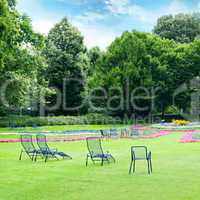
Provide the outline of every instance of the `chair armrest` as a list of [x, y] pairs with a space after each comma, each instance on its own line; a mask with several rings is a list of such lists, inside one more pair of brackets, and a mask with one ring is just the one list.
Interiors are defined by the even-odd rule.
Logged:
[[151, 150], [148, 154], [148, 159], [151, 159], [152, 155]]

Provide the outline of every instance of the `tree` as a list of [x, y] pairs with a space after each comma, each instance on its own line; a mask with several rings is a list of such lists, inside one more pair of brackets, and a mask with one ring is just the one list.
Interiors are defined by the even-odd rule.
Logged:
[[[64, 18], [60, 23], [56, 24], [54, 28], [50, 30], [47, 39], [47, 44], [44, 53], [46, 56], [49, 65], [48, 70], [48, 75], [49, 83], [50, 87], [53, 87], [57, 89], [62, 93], [61, 104], [57, 110], [57, 114], [78, 114], [80, 110], [78, 109], [70, 109], [80, 106], [82, 102], [81, 93], [84, 88], [83, 80], [84, 82], [84, 75], [83, 71], [86, 67], [87, 63], [85, 53], [86, 53], [86, 49], [83, 44], [83, 38], [78, 30], [74, 27], [68, 22], [67, 18]], [[55, 103], [56, 99], [54, 96], [50, 100], [51, 104]]]
[[[32, 28], [31, 22], [29, 18], [24, 15], [20, 15], [14, 7], [14, 1], [7, 2], [3, 0], [1, 0], [0, 7], [1, 12], [0, 19], [1, 17], [0, 24], [1, 28], [0, 41], [0, 78], [1, 100], [0, 105], [1, 109], [1, 113], [8, 109], [20, 110], [21, 108], [27, 109], [30, 105], [34, 98], [36, 105], [40, 101], [39, 92], [48, 86], [45, 79], [41, 80], [41, 73], [46, 67], [46, 62], [41, 54], [41, 50], [43, 46], [44, 41], [43, 36], [34, 32]], [[10, 10], [11, 2], [13, 7]], [[28, 96], [35, 96], [32, 99]]]
[[88, 70], [88, 74], [89, 76], [93, 74], [96, 70], [96, 66], [97, 66], [100, 59], [102, 55], [102, 53], [99, 47], [94, 47], [90, 49], [87, 54], [89, 59], [90, 65]]
[[[126, 116], [130, 116], [133, 114], [143, 116], [153, 111], [157, 113], [160, 112], [164, 113], [167, 107], [172, 104], [172, 98], [174, 86], [173, 84], [173, 72], [172, 68], [176, 63], [176, 53], [175, 51], [177, 46], [175, 42], [166, 39], [162, 39], [158, 36], [132, 31], [134, 32], [126, 32], [122, 34], [122, 36], [116, 39], [102, 56], [96, 67], [96, 71], [88, 80], [88, 86], [89, 90], [93, 90], [95, 88], [102, 88], [108, 93], [105, 95], [100, 91], [96, 91], [96, 95], [102, 98], [92, 103], [98, 108], [102, 108], [101, 111], [110, 114], [123, 117]], [[152, 108], [151, 104], [154, 99], [154, 107]], [[155, 93], [151, 91], [154, 87]]]
[[161, 39], [160, 37], [153, 35], [149, 35], [145, 43], [147, 48], [148, 59], [146, 64], [150, 67], [151, 71], [151, 77], [152, 82], [151, 85], [155, 92], [154, 91], [153, 99], [154, 103], [152, 108], [154, 113], [162, 113], [162, 118], [164, 117], [165, 111], [172, 103], [173, 96], [173, 92], [176, 86], [177, 85], [173, 85], [174, 80], [173, 79], [173, 73], [171, 69], [174, 67], [176, 68], [177, 67], [176, 60], [176, 51], [177, 44], [172, 40], [165, 39]]
[[[177, 87], [180, 86], [184, 87], [183, 91], [176, 95], [175, 99], [176, 105], [180, 109], [187, 113], [190, 113], [192, 96], [193, 94], [197, 94], [197, 91], [199, 91], [199, 81], [195, 82], [200, 78], [198, 78], [200, 75], [199, 71], [200, 65], [200, 40], [195, 40], [195, 41], [189, 44], [185, 45], [179, 45], [176, 49], [177, 54], [176, 59], [176, 67], [172, 67], [173, 73], [172, 72], [173, 78], [173, 85], [180, 89], [182, 87]], [[199, 104], [199, 100], [195, 103]]]
[[12, 35], [11, 33], [13, 25], [11, 18], [11, 16], [9, 12], [9, 7], [8, 9], [7, 2], [4, 0], [0, 0], [0, 66], [2, 69], [4, 60], [4, 56], [8, 51], [8, 49], [11, 43], [12, 39]]
[[14, 8], [16, 5], [16, 0], [7, 0], [9, 7]]
[[[102, 108], [102, 112], [106, 112], [108, 114], [116, 115], [122, 117], [126, 115], [130, 116], [134, 113], [135, 109], [131, 101], [131, 96], [126, 94], [132, 91], [138, 86], [144, 86], [146, 83], [146, 78], [148, 75], [144, 66], [146, 51], [144, 42], [141, 38], [146, 37], [146, 35], [142, 33], [132, 32], [125, 32], [111, 44], [106, 53], [102, 55], [101, 60], [96, 68], [96, 71], [93, 75], [88, 81], [88, 85], [91, 91], [94, 88], [101, 88], [107, 92], [106, 97], [102, 92], [98, 91], [96, 93], [97, 96], [101, 96], [101, 100], [94, 102], [94, 103], [97, 108]], [[107, 104], [109, 100], [109, 105]]]
[[154, 28], [153, 32], [163, 38], [172, 39], [176, 41], [176, 42], [185, 43], [189, 43], [193, 41], [194, 41], [194, 39], [200, 35], [200, 24], [199, 15], [196, 13], [191, 15], [189, 14], [179, 14], [174, 16], [172, 15], [163, 16], [158, 19], [157, 24]]

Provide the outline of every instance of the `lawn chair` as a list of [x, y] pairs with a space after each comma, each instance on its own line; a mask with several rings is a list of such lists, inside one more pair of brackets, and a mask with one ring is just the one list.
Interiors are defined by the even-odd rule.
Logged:
[[121, 129], [120, 137], [123, 138], [128, 137], [129, 136], [129, 132], [126, 128], [122, 128], [124, 129]]
[[101, 136], [103, 138], [110, 139], [111, 138], [110, 131], [106, 130], [100, 130]]
[[139, 129], [137, 128], [131, 128], [130, 132], [130, 136], [133, 137], [139, 137], [140, 133], [139, 134]]
[[113, 156], [108, 152], [104, 153], [101, 145], [101, 139], [99, 138], [93, 138], [91, 137], [86, 139], [87, 143], [87, 147], [89, 152], [86, 157], [86, 166], [88, 166], [88, 159], [91, 158], [92, 162], [95, 163], [97, 161], [101, 162], [102, 167], [105, 161], [109, 163], [112, 161], [115, 162], [115, 160]]
[[120, 135], [118, 135], [118, 130], [116, 129], [110, 129], [110, 137], [115, 138], [116, 138]]
[[131, 149], [131, 162], [129, 172], [130, 175], [133, 167], [133, 174], [135, 171], [136, 160], [145, 160], [147, 161], [148, 169], [148, 174], [151, 174], [152, 172], [152, 167], [151, 152], [148, 152], [147, 147], [145, 146], [132, 146]]
[[40, 150], [37, 150], [33, 144], [32, 135], [28, 134], [24, 134], [20, 136], [21, 146], [22, 144], [23, 149], [21, 151], [19, 159], [20, 161], [22, 158], [22, 154], [25, 153], [26, 153], [29, 157], [33, 162], [34, 156], [41, 154]]
[[[71, 159], [73, 158], [63, 152], [56, 151], [58, 150], [56, 149], [50, 149], [48, 145], [46, 140], [46, 136], [42, 134], [37, 134], [36, 137], [37, 143], [40, 150], [42, 154], [45, 159], [45, 162], [47, 162], [48, 158], [56, 158], [58, 161], [58, 156], [64, 158], [62, 159], [66, 158]], [[37, 159], [37, 154], [35, 157], [35, 162]]]

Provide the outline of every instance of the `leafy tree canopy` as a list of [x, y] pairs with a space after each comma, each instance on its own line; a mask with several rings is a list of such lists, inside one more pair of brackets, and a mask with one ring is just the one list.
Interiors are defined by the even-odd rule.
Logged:
[[196, 13], [191, 15], [189, 14], [180, 14], [173, 16], [174, 15], [169, 15], [163, 16], [159, 18], [157, 24], [154, 28], [154, 30], [153, 32], [163, 38], [172, 39], [176, 41], [177, 42], [184, 43], [188, 43], [194, 41], [194, 39], [200, 35], [200, 24], [199, 15], [200, 14]]
[[[81, 104], [81, 92], [83, 89], [83, 85], [82, 81], [84, 80], [84, 75], [83, 70], [87, 68], [87, 57], [83, 55], [85, 55], [86, 49], [83, 43], [83, 38], [77, 28], [73, 26], [68, 22], [67, 18], [63, 18], [60, 23], [56, 24], [54, 28], [50, 30], [47, 39], [47, 44], [44, 53], [46, 56], [48, 63], [48, 78], [50, 82], [50, 86], [58, 89], [63, 92], [62, 95], [63, 99], [65, 98], [64, 102], [62, 102], [62, 105], [66, 105], [66, 107], [75, 107]], [[74, 110], [71, 112], [66, 112], [66, 114], [72, 113], [77, 114], [78, 110]], [[62, 112], [63, 108], [64, 107], [60, 107], [58, 112]]]
[[9, 7], [14, 8], [16, 5], [16, 0], [7, 0]]

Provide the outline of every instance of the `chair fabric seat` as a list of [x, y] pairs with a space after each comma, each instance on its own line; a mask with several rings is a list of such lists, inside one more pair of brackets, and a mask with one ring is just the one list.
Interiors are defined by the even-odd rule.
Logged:
[[88, 164], [88, 158], [92, 158], [91, 159], [93, 162], [94, 164], [96, 161], [100, 161], [102, 166], [103, 166], [104, 162], [108, 162], [109, 163], [113, 161], [114, 163], [115, 161], [115, 159], [107, 150], [105, 154], [104, 152], [101, 145], [101, 139], [98, 137], [90, 137], [86, 139], [88, 151], [90, 152], [86, 155], [86, 167]]
[[54, 150], [42, 150], [43, 155], [44, 154], [57, 155], [61, 156], [62, 157], [67, 157], [68, 155], [63, 152], [59, 152]]
[[56, 152], [56, 154], [63, 157], [67, 157], [68, 155], [63, 152]]
[[151, 159], [150, 153], [147, 157], [137, 157], [133, 158], [136, 160], [147, 160]]
[[[42, 134], [37, 134], [36, 137], [37, 142], [38, 146], [39, 147], [42, 154], [45, 159], [45, 163], [46, 162], [48, 158], [56, 158], [58, 160], [57, 156], [62, 156], [60, 157], [72, 159], [72, 157], [63, 152], [60, 152], [56, 150], [58, 149], [53, 149], [49, 148], [48, 143], [47, 145], [46, 135]], [[36, 158], [35, 161], [37, 158], [36, 156]]]
[[135, 158], [133, 159], [135, 160], [147, 160], [147, 158], [137, 157]]
[[96, 158], [109, 158], [113, 156], [110, 154], [97, 154], [95, 155], [91, 155], [91, 157]]
[[39, 150], [31, 150], [27, 152], [30, 153], [38, 153], [38, 154], [42, 152]]

